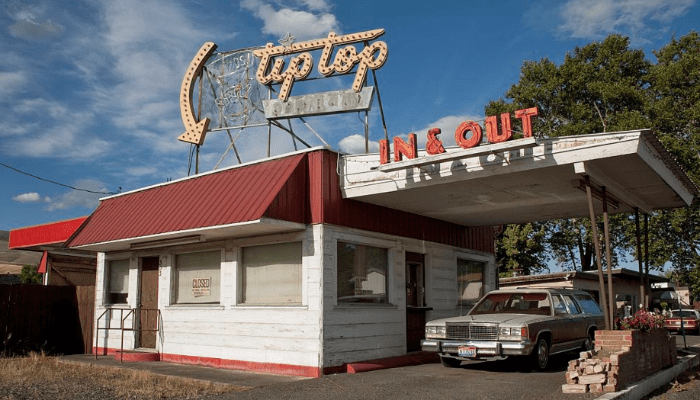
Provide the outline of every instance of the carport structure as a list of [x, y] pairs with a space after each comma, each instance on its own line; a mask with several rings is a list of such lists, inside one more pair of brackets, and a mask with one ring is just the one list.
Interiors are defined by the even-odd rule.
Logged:
[[[607, 237], [607, 213], [650, 213], [655, 210], [684, 207], [691, 204], [699, 190], [650, 130], [631, 131], [549, 138], [528, 138], [465, 149], [454, 147], [439, 155], [429, 155], [423, 150], [416, 158], [381, 165], [377, 155], [355, 155], [343, 157], [340, 169], [343, 195], [349, 198], [468, 226], [483, 226], [530, 222], [564, 218], [605, 216]], [[601, 287], [601, 299], [610, 323], [613, 313], [606, 307], [599, 242], [595, 241]]]

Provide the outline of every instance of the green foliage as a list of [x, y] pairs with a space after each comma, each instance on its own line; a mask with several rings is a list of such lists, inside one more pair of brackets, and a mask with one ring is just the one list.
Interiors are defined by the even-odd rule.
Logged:
[[37, 267], [29, 265], [24, 265], [21, 270], [19, 278], [22, 283], [31, 284], [37, 284], [42, 282], [42, 276], [37, 271]]
[[545, 229], [544, 225], [535, 223], [519, 225], [513, 224], [505, 226], [503, 231], [499, 237], [496, 258], [503, 276], [511, 276], [516, 270], [519, 274], [526, 275], [548, 271], [547, 262], [548, 258], [545, 246]]
[[[562, 64], [558, 65], [546, 58], [539, 61], [526, 61], [521, 68], [520, 80], [507, 91], [505, 99], [490, 102], [486, 107], [486, 115], [494, 115], [535, 106], [539, 109], [537, 118], [533, 118], [533, 130], [537, 136], [566, 136], [644, 128], [651, 125], [644, 112], [648, 103], [648, 75], [651, 64], [646, 60], [642, 50], [630, 49], [628, 38], [617, 35], [611, 35], [603, 41], [575, 48], [573, 52], [567, 54]], [[592, 240], [590, 220], [586, 217], [568, 220], [555, 220], [542, 224], [543, 229], [539, 235], [540, 246], [529, 249], [529, 259], [544, 260], [549, 256], [565, 270], [588, 270], [596, 268], [596, 257]], [[628, 221], [626, 216], [610, 216], [611, 248], [617, 250], [611, 252], [612, 265], [617, 265], [618, 259], [629, 246], [625, 236]], [[521, 261], [509, 259], [511, 252], [521, 256], [522, 243], [502, 239], [497, 242], [498, 253], [505, 255], [501, 259], [501, 267], [507, 269]], [[598, 230], [602, 240], [602, 218]], [[605, 261], [604, 249], [601, 262]], [[543, 271], [535, 267], [532, 271]]]

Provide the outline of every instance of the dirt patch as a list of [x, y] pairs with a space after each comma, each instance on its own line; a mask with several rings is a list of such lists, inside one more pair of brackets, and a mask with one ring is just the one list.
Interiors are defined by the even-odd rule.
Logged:
[[72, 399], [200, 399], [210, 395], [246, 390], [247, 388], [230, 385], [211, 383], [158, 375], [146, 371], [126, 370], [89, 365], [80, 365], [61, 363], [55, 358], [32, 353], [29, 357], [0, 358], [0, 400], [44, 398], [55, 400]]

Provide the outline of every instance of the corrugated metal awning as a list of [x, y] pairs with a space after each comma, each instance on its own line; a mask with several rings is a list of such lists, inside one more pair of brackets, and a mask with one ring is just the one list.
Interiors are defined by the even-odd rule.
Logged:
[[88, 218], [87, 216], [74, 219], [15, 229], [10, 231], [8, 245], [8, 249], [43, 251], [63, 248], [63, 246]]
[[285, 215], [300, 215], [299, 210], [271, 212], [275, 200], [304, 158], [304, 153], [291, 156], [198, 175], [105, 198], [89, 218], [85, 225], [68, 243], [68, 247], [96, 251], [113, 251], [139, 247], [171, 245], [228, 237], [244, 236], [302, 229], [306, 227], [299, 218], [285, 218]]

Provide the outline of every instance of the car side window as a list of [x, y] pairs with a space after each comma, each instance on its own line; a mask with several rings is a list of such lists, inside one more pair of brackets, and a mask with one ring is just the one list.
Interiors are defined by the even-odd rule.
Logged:
[[557, 294], [553, 294], [552, 296], [552, 300], [554, 307], [556, 316], [557, 315], [567, 315], [568, 311], [564, 302], [562, 298]]
[[602, 311], [598, 305], [595, 301], [590, 295], [584, 294], [576, 294], [576, 298], [586, 314], [593, 314], [602, 313]]
[[572, 295], [564, 295], [564, 300], [568, 307], [570, 312], [573, 314], [579, 314], [582, 312], [581, 311], [579, 307], [576, 303]]

